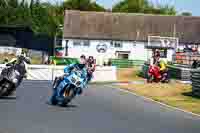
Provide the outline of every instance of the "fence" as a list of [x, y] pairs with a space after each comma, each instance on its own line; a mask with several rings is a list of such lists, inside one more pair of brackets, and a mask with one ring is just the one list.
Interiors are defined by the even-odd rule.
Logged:
[[192, 70], [191, 73], [192, 86], [193, 94], [198, 95], [196, 96], [200, 96], [200, 69], [195, 69], [197, 70]]
[[120, 68], [129, 68], [135, 66], [142, 66], [143, 65], [145, 61], [141, 60], [134, 60], [120, 59], [110, 59], [112, 65], [117, 67]]
[[75, 63], [79, 62], [78, 61], [78, 59], [76, 58], [63, 57], [59, 57], [51, 56], [50, 58], [50, 62], [57, 65], [67, 65]]
[[190, 81], [191, 77], [191, 73], [190, 72], [192, 69], [189, 67], [181, 65], [170, 65], [168, 66], [170, 78], [178, 79], [184, 81]]
[[[169, 73], [170, 78], [177, 79], [185, 81], [190, 81], [191, 77], [191, 73], [189, 72], [193, 69], [185, 67], [179, 65], [175, 66], [177, 65], [168, 65]], [[143, 77], [143, 78], [147, 78], [148, 77], [148, 73], [149, 65], [150, 64], [147, 63], [143, 64], [142, 69], [142, 73], [141, 73]]]
[[175, 63], [179, 64], [192, 65], [193, 61], [195, 60], [199, 60], [200, 62], [200, 54], [196, 53], [189, 52], [187, 53], [176, 53], [176, 55], [173, 55], [173, 59], [175, 60], [174, 64]]

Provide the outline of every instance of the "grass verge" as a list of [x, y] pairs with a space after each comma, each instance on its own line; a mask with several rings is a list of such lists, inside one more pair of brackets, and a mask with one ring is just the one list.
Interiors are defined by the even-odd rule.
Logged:
[[[155, 83], [151, 84], [146, 83], [142, 84], [130, 84], [117, 86], [119, 87], [122, 89], [123, 89], [136, 93], [136, 94], [150, 98], [156, 101], [158, 101], [174, 107], [175, 107], [191, 112], [198, 114], [200, 114], [200, 97], [196, 97], [192, 95], [192, 89], [191, 85], [185, 84], [180, 83], [175, 81], [168, 84]], [[140, 69], [136, 67], [137, 68], [119, 69], [118, 68], [117, 77], [118, 81], [122, 82], [123, 81], [135, 81], [144, 80], [144, 79], [138, 76], [139, 72]]]
[[192, 90], [191, 85], [182, 84], [177, 82], [173, 83], [167, 84], [155, 84], [157, 83], [151, 84], [136, 84], [122, 85], [118, 86], [121, 88], [135, 93], [152, 99], [166, 104], [172, 106], [185, 110], [191, 112], [198, 114], [200, 114], [200, 97], [196, 97], [191, 94]]
[[118, 82], [123, 82], [127, 81], [130, 82], [128, 81], [139, 80], [144, 80], [144, 79], [138, 76], [140, 71], [140, 68], [138, 67], [135, 67], [131, 68], [121, 68], [117, 69], [117, 78]]

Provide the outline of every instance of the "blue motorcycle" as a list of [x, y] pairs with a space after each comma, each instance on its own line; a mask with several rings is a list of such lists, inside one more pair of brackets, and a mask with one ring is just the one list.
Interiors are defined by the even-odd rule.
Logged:
[[66, 106], [77, 94], [79, 94], [83, 87], [86, 82], [84, 78], [82, 78], [82, 71], [80, 71], [76, 69], [73, 69], [70, 74], [66, 74], [63, 79], [59, 84], [53, 91], [53, 94], [50, 99], [51, 104], [55, 105], [57, 104], [62, 106]]

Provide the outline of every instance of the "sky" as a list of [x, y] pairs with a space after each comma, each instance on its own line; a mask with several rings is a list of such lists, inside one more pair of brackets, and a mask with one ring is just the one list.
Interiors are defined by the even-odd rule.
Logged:
[[[188, 11], [192, 13], [194, 17], [195, 16], [200, 16], [200, 0], [148, 0], [150, 1], [154, 3], [154, 4], [159, 3], [163, 4], [167, 4], [175, 6], [177, 10], [179, 13], [184, 11]], [[114, 4], [122, 0], [97, 0], [96, 1], [98, 4], [102, 5], [107, 8], [111, 8]], [[40, 1], [56, 2], [54, 1], [61, 2], [65, 0], [63, 0], [42, 0]], [[94, 1], [96, 0], [94, 0], [92, 0]]]

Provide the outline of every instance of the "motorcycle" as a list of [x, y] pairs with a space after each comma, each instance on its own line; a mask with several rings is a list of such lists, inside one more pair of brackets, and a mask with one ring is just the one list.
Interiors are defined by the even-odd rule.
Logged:
[[[71, 102], [72, 98], [73, 100], [77, 94], [80, 94], [81, 89], [84, 83], [86, 82], [84, 78], [81, 78], [82, 72], [76, 69], [75, 69], [71, 71], [71, 74], [65, 74], [63, 79], [53, 91], [53, 93], [50, 99], [51, 104], [55, 105], [57, 104], [62, 106], [66, 106], [67, 104]], [[60, 92], [64, 95], [62, 96], [61, 96], [58, 94], [60, 89], [61, 89], [63, 88], [64, 92]]]
[[149, 83], [156, 82], [156, 83], [160, 82], [165, 83], [169, 83], [169, 77], [168, 79], [169, 74], [168, 76], [168, 71], [166, 71], [162, 73], [160, 72], [160, 68], [158, 66], [154, 65], [150, 65], [148, 72], [148, 76], [147, 81]]
[[18, 56], [18, 61], [20, 61], [16, 64], [6, 64], [6, 66], [2, 71], [0, 77], [0, 97], [12, 95], [12, 94], [21, 83], [23, 79], [24, 78], [27, 71], [26, 69], [27, 64], [30, 64], [30, 60], [28, 58], [21, 56], [19, 58]]

